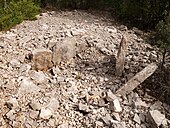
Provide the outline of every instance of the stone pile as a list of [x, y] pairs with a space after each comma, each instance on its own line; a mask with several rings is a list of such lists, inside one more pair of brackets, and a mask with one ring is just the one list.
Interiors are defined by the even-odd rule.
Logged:
[[[123, 96], [118, 96], [115, 92], [137, 73], [153, 62], [157, 62], [157, 50], [152, 47], [139, 37], [140, 31], [129, 30], [125, 25], [117, 26], [112, 26], [112, 20], [106, 15], [100, 17], [86, 12], [71, 11], [59, 12], [49, 12], [39, 15], [37, 20], [33, 21], [25, 21], [8, 31], [0, 34], [0, 108], [0, 127], [29, 128], [85, 128], [89, 127], [100, 128], [151, 128], [162, 127], [167, 128], [170, 126], [170, 122], [165, 114], [169, 107], [167, 104], [157, 101], [146, 93], [142, 95], [133, 91]], [[115, 77], [115, 60], [123, 34], [127, 36], [128, 44], [124, 68], [123, 77]]]

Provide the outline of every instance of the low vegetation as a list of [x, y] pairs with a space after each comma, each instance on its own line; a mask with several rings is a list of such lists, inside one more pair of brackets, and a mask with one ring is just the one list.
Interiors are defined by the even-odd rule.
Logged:
[[17, 24], [22, 22], [24, 20], [31, 20], [35, 19], [35, 15], [38, 14], [38, 10], [40, 9], [39, 6], [32, 1], [30, 0], [13, 0], [6, 2], [8, 1], [3, 0], [3, 1], [1, 0], [0, 3], [2, 3], [0, 7], [0, 16], [1, 14], [0, 23], [0, 30], [6, 30]]

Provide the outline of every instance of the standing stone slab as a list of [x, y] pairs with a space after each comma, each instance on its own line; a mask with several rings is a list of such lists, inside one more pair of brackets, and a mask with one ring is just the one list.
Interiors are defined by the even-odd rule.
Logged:
[[125, 95], [129, 93], [133, 90], [139, 85], [146, 79], [154, 73], [158, 67], [156, 64], [153, 63], [151, 64], [146, 67], [141, 71], [138, 73], [131, 79], [122, 87], [116, 91], [116, 94]]
[[125, 58], [127, 50], [127, 38], [124, 36], [123, 35], [118, 51], [116, 61], [116, 74], [115, 72], [116, 76], [121, 76], [123, 72], [124, 68]]

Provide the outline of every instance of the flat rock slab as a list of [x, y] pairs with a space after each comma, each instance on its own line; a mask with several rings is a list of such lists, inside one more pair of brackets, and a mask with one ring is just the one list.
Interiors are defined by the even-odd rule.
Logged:
[[123, 86], [119, 89], [116, 91], [116, 94], [124, 96], [124, 95], [128, 94], [132, 91], [145, 80], [155, 72], [158, 67], [156, 64], [153, 63], [151, 64], [146, 67], [141, 71], [138, 73]]

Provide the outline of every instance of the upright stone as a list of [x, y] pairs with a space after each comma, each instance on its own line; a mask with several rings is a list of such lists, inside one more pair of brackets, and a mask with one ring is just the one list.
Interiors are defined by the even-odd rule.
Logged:
[[118, 76], [121, 76], [123, 72], [124, 68], [125, 58], [127, 50], [127, 38], [124, 36], [123, 35], [118, 51], [116, 61], [116, 73], [114, 73]]

